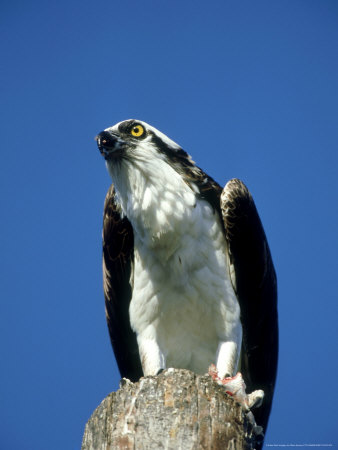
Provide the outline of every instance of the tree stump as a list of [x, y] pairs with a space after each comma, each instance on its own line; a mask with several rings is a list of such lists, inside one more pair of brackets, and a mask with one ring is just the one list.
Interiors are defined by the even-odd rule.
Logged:
[[233, 449], [253, 449], [261, 446], [262, 436], [257, 436], [257, 429], [252, 419], [235, 400], [225, 393], [224, 388], [213, 381], [210, 376], [199, 376], [187, 370], [179, 369], [167, 369], [157, 376], [141, 378], [137, 384], [123, 378], [119, 390], [108, 395], [94, 412], [86, 425], [81, 450], [122, 450], [171, 449], [175, 450], [206, 449], [220, 450]]

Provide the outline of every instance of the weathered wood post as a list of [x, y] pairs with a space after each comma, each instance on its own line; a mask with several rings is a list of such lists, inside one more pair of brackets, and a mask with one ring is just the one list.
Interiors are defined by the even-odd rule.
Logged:
[[199, 376], [187, 370], [177, 369], [168, 369], [158, 376], [142, 378], [136, 384], [124, 379], [119, 390], [108, 395], [95, 411], [86, 425], [81, 450], [120, 450], [171, 449], [175, 450], [206, 449], [222, 450], [231, 449], [253, 449], [260, 446], [262, 436], [257, 434], [257, 429], [241, 406], [224, 392], [224, 387], [218, 385], [208, 376]]

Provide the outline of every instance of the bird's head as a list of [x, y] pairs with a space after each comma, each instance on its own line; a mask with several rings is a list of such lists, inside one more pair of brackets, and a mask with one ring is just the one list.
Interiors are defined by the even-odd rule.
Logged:
[[192, 179], [200, 175], [200, 171], [191, 158], [179, 145], [155, 128], [142, 121], [133, 119], [120, 122], [111, 127], [107, 128], [96, 136], [97, 145], [106, 162], [107, 168], [117, 190], [123, 190], [130, 192], [140, 188], [140, 184], [145, 185], [151, 182], [164, 187], [174, 183], [174, 178], [182, 180], [189, 184]]
[[177, 144], [155, 128], [142, 121], [136, 120], [126, 120], [104, 130], [96, 136], [97, 145], [106, 162], [106, 166], [114, 184], [116, 202], [120, 205], [123, 214], [127, 216], [132, 223], [134, 228], [139, 230], [139, 234], [142, 234], [141, 230], [150, 228], [157, 223], [157, 228], [151, 232], [150, 236], [155, 236], [159, 233], [168, 233], [171, 227], [167, 216], [163, 215], [163, 220], [158, 218], [159, 198], [167, 205], [177, 196], [186, 198], [184, 205], [195, 204], [195, 195], [198, 191], [193, 179], [199, 169], [195, 165], [188, 154]]
[[97, 145], [102, 155], [106, 160], [108, 164], [118, 160], [125, 159], [131, 160], [134, 158], [139, 159], [150, 158], [162, 153], [162, 157], [171, 152], [182, 152], [186, 155], [179, 145], [155, 128], [142, 121], [132, 119], [121, 122], [111, 127], [107, 128], [96, 136]]
[[[183, 196], [192, 194], [191, 199], [191, 204], [195, 204], [195, 195], [210, 197], [210, 187], [214, 187], [214, 191], [218, 193], [219, 186], [193, 162], [189, 154], [184, 151], [180, 146], [157, 129], [142, 121], [133, 119], [120, 122], [113, 126], [105, 129], [96, 136], [97, 144], [101, 154], [105, 158], [108, 171], [112, 179], [117, 197], [124, 213], [130, 218], [133, 212], [131, 210], [135, 205], [142, 206], [140, 210], [144, 211], [151, 203], [149, 199], [156, 199], [164, 190], [170, 195], [177, 196], [180, 191]], [[214, 199], [208, 201], [218, 207], [219, 200], [216, 194]]]

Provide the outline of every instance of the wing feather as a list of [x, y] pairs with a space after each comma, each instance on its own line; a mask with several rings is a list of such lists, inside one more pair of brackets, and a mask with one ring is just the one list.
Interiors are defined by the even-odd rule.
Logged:
[[271, 406], [277, 370], [278, 348], [277, 286], [276, 276], [266, 236], [251, 195], [245, 185], [239, 179], [233, 179], [228, 182], [223, 190], [221, 197], [221, 208], [228, 247], [231, 279], [241, 307], [241, 318], [243, 329], [243, 339], [241, 361], [241, 369], [247, 388], [248, 392], [258, 389], [263, 389], [265, 393], [263, 405], [255, 411], [256, 422], [265, 429], [267, 424]]
[[132, 295], [132, 277], [134, 254], [134, 239], [132, 227], [127, 218], [122, 218], [116, 203], [115, 198], [114, 186], [112, 184], [107, 193], [104, 207], [103, 230], [103, 282], [107, 323], [111, 341], [121, 376], [136, 382], [143, 375], [135, 332], [131, 328], [129, 317], [129, 307]]

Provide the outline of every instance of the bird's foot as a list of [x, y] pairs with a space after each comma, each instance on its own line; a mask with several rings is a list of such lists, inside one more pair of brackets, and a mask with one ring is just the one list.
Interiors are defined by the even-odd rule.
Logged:
[[216, 367], [213, 363], [209, 368], [208, 372], [211, 377], [215, 381], [220, 385], [224, 386], [226, 390], [226, 393], [230, 395], [244, 407], [244, 409], [249, 410], [261, 406], [264, 396], [263, 390], [256, 390], [249, 394], [246, 393], [246, 386], [244, 382], [243, 377], [239, 371], [234, 377], [228, 377], [220, 378]]

